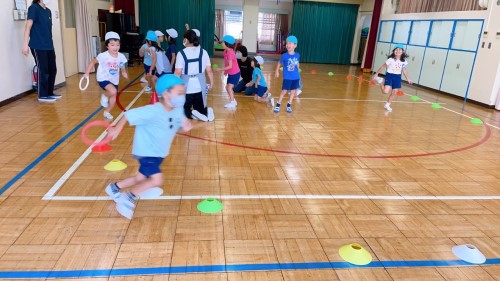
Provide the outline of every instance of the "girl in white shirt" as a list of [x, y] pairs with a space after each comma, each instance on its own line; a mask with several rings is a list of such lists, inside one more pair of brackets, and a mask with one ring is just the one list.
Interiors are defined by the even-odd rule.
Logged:
[[413, 83], [409, 77], [407, 72], [406, 67], [408, 63], [405, 59], [409, 56], [405, 53], [403, 44], [397, 44], [393, 50], [392, 54], [388, 58], [386, 62], [381, 66], [373, 76], [373, 80], [379, 81], [378, 75], [386, 66], [387, 68], [386, 75], [385, 79], [384, 86], [381, 85], [381, 89], [383, 94], [391, 93], [384, 107], [388, 112], [392, 112], [391, 104], [398, 91], [401, 87], [401, 75], [403, 72], [409, 84]]

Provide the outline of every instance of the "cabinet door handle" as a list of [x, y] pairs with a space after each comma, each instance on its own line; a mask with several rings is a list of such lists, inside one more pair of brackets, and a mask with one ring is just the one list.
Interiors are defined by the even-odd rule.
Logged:
[[460, 64], [457, 64], [456, 70], [457, 69], [461, 68], [460, 67]]
[[435, 64], [435, 60], [433, 59], [432, 61], [432, 65], [434, 65]]
[[412, 61], [414, 61], [415, 57], [414, 55], [412, 58]]

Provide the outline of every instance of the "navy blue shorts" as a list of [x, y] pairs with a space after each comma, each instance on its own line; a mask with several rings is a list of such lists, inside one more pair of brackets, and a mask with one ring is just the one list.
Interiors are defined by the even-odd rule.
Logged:
[[249, 87], [251, 88], [251, 92], [252, 94], [256, 94], [260, 97], [264, 97], [262, 96], [267, 92], [268, 88], [266, 87], [260, 86], [259, 84], [258, 88], [254, 88], [256, 87], [254, 86]]
[[[147, 75], [149, 72], [151, 68], [151, 66], [144, 64], [145, 74]], [[156, 73], [156, 69], [155, 69], [152, 71], [152, 75], [155, 75]]]
[[115, 85], [115, 87], [118, 92], [118, 85], [116, 85], [112, 83], [109, 81], [98, 81], [99, 86], [104, 90], [106, 90], [105, 88], [108, 84], [112, 84], [114, 87]]
[[290, 91], [291, 90], [295, 90], [299, 88], [300, 83], [300, 79], [294, 80], [288, 80], [284, 79], [283, 82], [282, 86], [282, 90], [286, 90]]
[[143, 175], [148, 178], [153, 175], [156, 174], [161, 173], [160, 166], [165, 158], [157, 157], [141, 157], [135, 156], [137, 160], [138, 160], [140, 165], [139, 169], [139, 173]]
[[392, 87], [392, 89], [400, 89], [401, 87], [401, 83], [402, 77], [401, 79], [401, 74], [386, 73], [385, 81], [384, 85]]
[[227, 84], [237, 85], [239, 81], [241, 74], [242, 73], [238, 73], [233, 75], [228, 75], [227, 80]]
[[161, 73], [157, 73], [153, 75], [155, 75], [159, 78], [163, 75], [168, 74], [163, 72]]

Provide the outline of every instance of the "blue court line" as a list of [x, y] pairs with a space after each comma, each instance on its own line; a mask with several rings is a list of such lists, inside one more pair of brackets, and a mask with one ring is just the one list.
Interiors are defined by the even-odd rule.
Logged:
[[[180, 274], [199, 273], [214, 273], [237, 272], [263, 271], [301, 270], [334, 269], [378, 268], [405, 268], [428, 267], [452, 267], [479, 266], [459, 260], [416, 260], [414, 261], [374, 261], [367, 265], [361, 266], [354, 265], [347, 262], [326, 262], [292, 263], [252, 264], [218, 265], [190, 266], [157, 267], [145, 268], [110, 269], [90, 270], [43, 271], [0, 271], [0, 278], [64, 278], [97, 277], [129, 276], [150, 275]], [[480, 265], [500, 265], [500, 258], [494, 258], [492, 259], [487, 259], [485, 263]]]
[[[103, 107], [100, 107], [80, 123], [68, 133], [60, 139], [44, 152], [15, 176], [4, 185], [0, 190], [0, 196], [11, 187], [31, 170], [43, 160], [58, 147], [71, 136], [82, 127], [100, 111]], [[128, 88], [133, 83], [143, 75], [141, 74], [134, 79], [124, 87], [121, 91]]]

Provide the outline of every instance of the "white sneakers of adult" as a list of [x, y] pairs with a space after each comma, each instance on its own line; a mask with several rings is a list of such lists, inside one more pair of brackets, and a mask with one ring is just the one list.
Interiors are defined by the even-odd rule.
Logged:
[[202, 114], [198, 111], [196, 110], [192, 110], [192, 117], [195, 121], [196, 120], [207, 122], [209, 120], [208, 117]]
[[109, 105], [109, 99], [105, 94], [101, 94], [100, 104], [105, 108], [107, 108]]
[[384, 107], [388, 112], [392, 112], [392, 108], [391, 108], [389, 103], [386, 103], [384, 106]]
[[215, 117], [213, 108], [209, 107], [207, 109], [207, 113], [208, 121], [210, 122], [214, 121]]
[[236, 100], [234, 100], [228, 103], [223, 107], [227, 108], [235, 108], [237, 107], [237, 103]]

